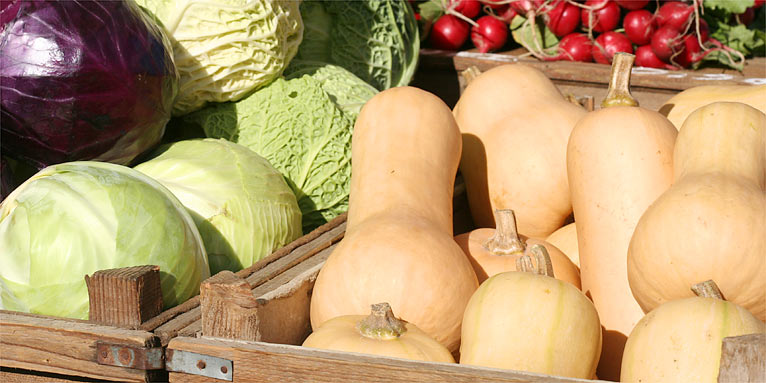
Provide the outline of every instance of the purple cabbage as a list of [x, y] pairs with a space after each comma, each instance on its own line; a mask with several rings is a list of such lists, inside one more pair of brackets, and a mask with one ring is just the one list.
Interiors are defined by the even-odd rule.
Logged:
[[156, 145], [163, 135], [178, 89], [179, 78], [174, 64], [170, 41], [156, 22], [132, 1], [74, 1], [15, 0], [11, 2], [3, 1], [0, 13], [0, 106], [1, 147], [3, 154], [29, 163], [39, 168], [52, 164], [80, 160], [96, 160], [128, 165], [136, 157]]

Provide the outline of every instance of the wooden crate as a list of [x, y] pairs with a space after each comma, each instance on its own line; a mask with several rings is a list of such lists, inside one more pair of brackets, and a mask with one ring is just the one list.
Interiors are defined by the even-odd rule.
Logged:
[[[271, 258], [269, 265], [241, 273], [222, 272], [203, 282], [201, 289], [201, 318], [169, 341], [166, 353], [166, 368], [171, 382], [215, 382], [219, 381], [246, 382], [335, 382], [339, 381], [394, 382], [436, 381], [463, 383], [484, 382], [551, 382], [558, 383], [595, 382], [587, 380], [558, 377], [524, 372], [453, 364], [414, 361], [353, 353], [314, 349], [299, 346], [310, 332], [309, 311], [310, 294], [318, 272], [332, 251], [343, 238], [345, 231], [345, 216], [341, 216], [312, 234], [313, 239], [278, 253], [279, 259]], [[720, 382], [726, 382], [756, 382], [766, 371], [766, 336], [759, 335], [725, 339]], [[285, 271], [274, 276], [277, 269]]]
[[162, 381], [167, 379], [167, 373], [164, 369], [164, 349], [158, 338], [146, 326], [146, 321], [160, 313], [162, 306], [159, 266], [138, 266], [126, 268], [100, 271], [86, 277], [90, 301], [90, 321], [78, 320], [0, 310], [0, 380], [4, 382], [73, 381], [118, 381], [135, 382]]
[[[465, 81], [459, 73], [474, 65], [481, 71], [485, 71], [495, 66], [511, 63], [521, 63], [532, 66], [544, 72], [557, 86], [563, 94], [578, 97], [590, 96], [594, 98], [595, 105], [599, 105], [606, 93], [611, 69], [608, 65], [593, 63], [577, 63], [564, 61], [544, 62], [528, 55], [525, 49], [521, 48], [505, 52], [481, 54], [476, 49], [457, 52], [429, 49], [421, 49], [419, 66], [411, 85], [433, 92], [453, 108], [465, 86]], [[745, 84], [749, 85], [766, 84], [766, 58], [760, 57], [748, 60], [742, 72], [730, 69], [712, 68], [673, 71], [648, 68], [633, 68], [631, 83], [632, 93], [642, 106], [656, 111], [668, 99], [680, 91], [699, 85], [714, 85]]]
[[[459, 74], [464, 70], [475, 65], [480, 71], [486, 71], [495, 66], [511, 63], [522, 63], [539, 69], [555, 83], [563, 94], [570, 94], [576, 97], [593, 96], [598, 106], [606, 95], [611, 69], [610, 65], [562, 61], [544, 62], [527, 55], [527, 51], [521, 48], [507, 52], [482, 54], [474, 50], [464, 51], [451, 54], [458, 77], [460, 91], [465, 88], [465, 82]], [[676, 93], [694, 86], [705, 85], [747, 85], [766, 84], [766, 58], [760, 57], [747, 60], [743, 71], [719, 68], [708, 68], [697, 70], [680, 70], [676, 71], [648, 68], [634, 67], [631, 78], [631, 92], [643, 107], [657, 111], [661, 105]]]

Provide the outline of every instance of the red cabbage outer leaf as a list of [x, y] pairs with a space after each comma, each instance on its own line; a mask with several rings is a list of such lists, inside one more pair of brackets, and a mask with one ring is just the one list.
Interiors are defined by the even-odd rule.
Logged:
[[[131, 0], [98, 2], [79, 0], [57, 1], [20, 1], [18, 13], [4, 25], [0, 43], [0, 118], [3, 154], [42, 167], [52, 164], [78, 160], [99, 160], [125, 165], [160, 141], [178, 90], [178, 75], [174, 64], [170, 42], [160, 27]], [[13, 9], [14, 3], [4, 9]]]
[[4, 200], [7, 195], [14, 189], [14, 185], [10, 167], [5, 158], [0, 158], [0, 201]]

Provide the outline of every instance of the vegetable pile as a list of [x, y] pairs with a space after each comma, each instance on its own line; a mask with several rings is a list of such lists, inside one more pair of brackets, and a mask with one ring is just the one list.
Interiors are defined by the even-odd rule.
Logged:
[[[763, 31], [747, 12], [764, 14], [761, 1], [550, 0], [419, 2], [425, 42], [444, 49], [464, 49], [468, 37], [482, 53], [505, 48], [511, 38], [544, 60], [592, 61], [613, 65], [609, 90], [600, 108], [590, 111], [565, 97], [543, 71], [521, 64], [498, 65], [482, 73], [474, 67], [464, 73], [466, 86], [453, 109], [427, 90], [408, 86], [417, 65], [421, 35], [412, 6], [406, 0], [318, 1], [264, 0], [137, 0], [92, 2], [0, 1], [0, 78], [3, 150], [0, 169], [0, 309], [88, 319], [88, 291], [83, 277], [99, 270], [149, 264], [159, 265], [165, 308], [197, 295], [202, 280], [223, 270], [239, 271], [342, 213], [347, 213], [345, 233], [321, 266], [308, 297], [311, 332], [303, 346], [588, 379], [697, 382], [717, 379], [723, 337], [766, 332], [766, 165], [766, 85], [702, 85], [671, 96], [658, 111], [642, 107], [629, 93], [632, 65], [678, 68], [714, 61], [736, 66], [742, 57], [763, 51]], [[455, 234], [453, 203], [458, 171], [464, 182], [474, 230]]]
[[[414, 73], [421, 41], [412, 9], [406, 1], [305, 2], [277, 0], [236, 0], [213, 2], [193, 0], [39, 1], [0, 1], [0, 83], [2, 126], [0, 174], [0, 307], [43, 314], [88, 318], [88, 298], [83, 277], [102, 269], [148, 264], [160, 265], [166, 308], [195, 295], [203, 278], [223, 270], [239, 271], [347, 210], [351, 173], [350, 150], [353, 126], [362, 106], [380, 90], [408, 84]], [[304, 24], [309, 30], [328, 32], [304, 35]]]
[[610, 64], [615, 52], [636, 53], [636, 66], [669, 69], [696, 68], [702, 65], [722, 65], [742, 70], [745, 58], [766, 55], [766, 17], [762, 0], [678, 0], [670, 1], [642, 0], [430, 0], [418, 2], [421, 27], [428, 32], [428, 46], [436, 49], [457, 50], [473, 47], [483, 53], [509, 48], [515, 43], [527, 49], [533, 57], [549, 61], [562, 60]]

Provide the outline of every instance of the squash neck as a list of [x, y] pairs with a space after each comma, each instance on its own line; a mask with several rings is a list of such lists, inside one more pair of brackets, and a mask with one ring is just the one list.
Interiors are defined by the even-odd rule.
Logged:
[[496, 209], [494, 213], [496, 226], [494, 234], [483, 245], [484, 249], [488, 251], [493, 255], [502, 256], [515, 255], [522, 254], [525, 250], [526, 246], [519, 236], [514, 211], [509, 209]]
[[371, 305], [371, 314], [367, 317], [357, 323], [356, 328], [360, 334], [368, 338], [380, 340], [390, 340], [398, 338], [407, 331], [405, 322], [395, 317], [389, 304], [385, 302]]

